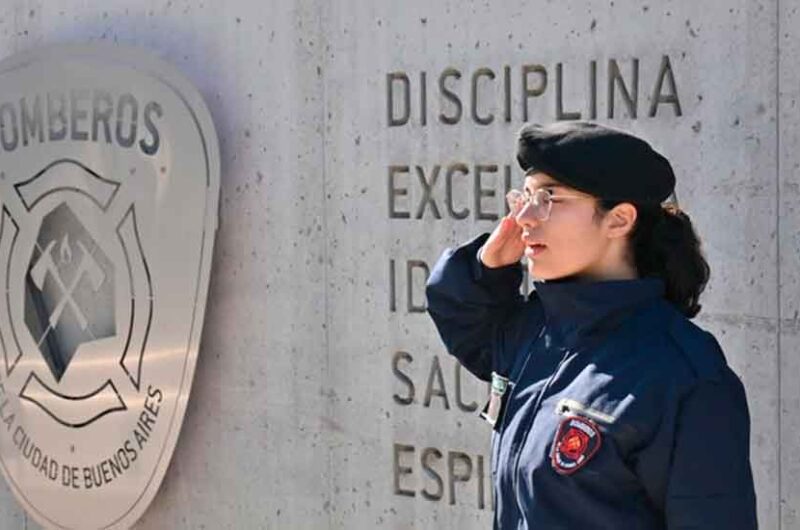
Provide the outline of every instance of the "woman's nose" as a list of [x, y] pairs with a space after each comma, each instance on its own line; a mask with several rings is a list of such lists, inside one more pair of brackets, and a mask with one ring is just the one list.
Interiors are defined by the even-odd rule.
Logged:
[[522, 227], [534, 227], [538, 225], [541, 221], [536, 218], [533, 213], [533, 206], [532, 202], [528, 201], [523, 206], [517, 214], [516, 213], [515, 219], [518, 225]]

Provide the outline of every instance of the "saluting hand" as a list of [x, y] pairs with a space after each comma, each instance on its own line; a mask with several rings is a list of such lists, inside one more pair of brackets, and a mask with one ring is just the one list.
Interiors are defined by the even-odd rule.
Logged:
[[483, 246], [480, 254], [481, 260], [486, 267], [492, 268], [496, 268], [513, 264], [518, 263], [524, 254], [526, 244], [521, 240], [522, 228], [516, 221], [512, 212], [505, 216], [491, 234]]

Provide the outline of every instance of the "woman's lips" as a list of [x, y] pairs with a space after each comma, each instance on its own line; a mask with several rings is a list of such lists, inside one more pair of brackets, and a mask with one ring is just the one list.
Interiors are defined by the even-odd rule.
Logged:
[[546, 249], [546, 245], [536, 244], [526, 246], [525, 252], [525, 256], [529, 258], [535, 257], [542, 253]]

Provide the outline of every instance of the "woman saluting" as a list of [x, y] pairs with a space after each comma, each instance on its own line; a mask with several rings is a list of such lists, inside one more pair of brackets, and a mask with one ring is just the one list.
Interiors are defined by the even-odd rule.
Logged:
[[[456, 248], [446, 250], [432, 270], [427, 286], [428, 310], [449, 353], [477, 377], [492, 382], [491, 399], [482, 413], [492, 424], [492, 472], [496, 502], [495, 529], [686, 529], [733, 530], [757, 528], [756, 503], [749, 457], [750, 418], [744, 389], [713, 335], [689, 321], [701, 308], [697, 301], [708, 280], [709, 269], [688, 216], [667, 200], [674, 192], [675, 178], [669, 162], [641, 139], [616, 129], [581, 121], [525, 126], [519, 133], [517, 158], [525, 174], [524, 189], [508, 194], [512, 209], [491, 234], [485, 233]], [[523, 274], [518, 261], [525, 255], [536, 290], [525, 301], [519, 292]]]

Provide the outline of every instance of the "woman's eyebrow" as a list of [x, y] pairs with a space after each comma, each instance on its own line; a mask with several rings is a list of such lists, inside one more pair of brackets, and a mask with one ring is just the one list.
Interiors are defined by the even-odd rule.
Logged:
[[530, 193], [536, 192], [536, 189], [557, 188], [565, 189], [564, 186], [554, 182], [546, 182], [537, 187], [525, 185], [525, 189]]

